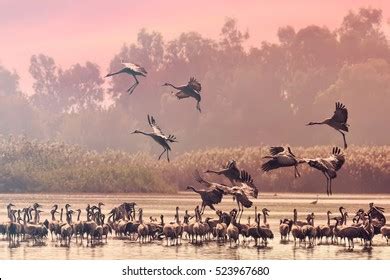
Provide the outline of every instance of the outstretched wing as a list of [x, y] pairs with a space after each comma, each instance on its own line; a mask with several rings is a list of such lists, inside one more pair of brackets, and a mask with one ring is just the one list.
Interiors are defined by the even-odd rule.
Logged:
[[330, 158], [330, 161], [336, 171], [337, 171], [341, 168], [345, 161], [345, 157], [341, 151], [341, 149], [337, 147], [334, 147], [332, 150], [332, 154]]
[[176, 140], [176, 136], [175, 136], [171, 134], [166, 138], [167, 141], [172, 142], [179, 142]]
[[309, 166], [321, 171], [326, 171], [328, 168], [323, 159], [319, 158], [315, 159], [308, 159], [307, 162]]
[[190, 97], [190, 96], [182, 91], [178, 91], [178, 92], [174, 94], [178, 99], [182, 99]]
[[147, 74], [147, 72], [145, 68], [137, 64], [128, 62], [123, 62], [122, 60], [122, 63], [125, 67], [130, 69], [136, 72], [142, 73], [143, 74]]
[[241, 182], [241, 189], [244, 191], [247, 196], [251, 196], [255, 198], [259, 197], [258, 196], [258, 190], [253, 181], [253, 179], [250, 174], [246, 171], [245, 170], [241, 170], [240, 173], [240, 177], [239, 181]]
[[252, 207], [253, 203], [253, 202], [249, 200], [246, 194], [241, 191], [239, 191], [235, 193], [235, 196], [238, 202], [240, 202], [245, 208], [249, 208]]
[[210, 186], [211, 188], [212, 184], [201, 177], [198, 170], [195, 170], [194, 173], [194, 179], [201, 184], [209, 188]]
[[151, 127], [153, 130], [155, 134], [157, 134], [162, 137], [166, 137], [165, 136], [161, 129], [157, 124], [153, 116], [147, 115], [148, 119], [148, 122]]
[[207, 191], [207, 199], [213, 204], [217, 204], [221, 202], [223, 195], [223, 191], [217, 188], [210, 190]]
[[191, 77], [187, 85], [199, 93], [200, 93], [201, 89], [201, 84], [193, 77]]
[[221, 191], [226, 195], [229, 194], [233, 195], [234, 193], [234, 187], [231, 187], [223, 185], [217, 185], [216, 188]]
[[267, 172], [271, 170], [277, 169], [277, 168], [281, 167], [281, 166], [278, 161], [277, 159], [272, 159], [266, 162], [267, 163], [262, 164], [261, 169], [265, 172]]
[[342, 103], [338, 102], [336, 102], [336, 109], [334, 113], [334, 114], [331, 119], [336, 122], [341, 123], [346, 123], [348, 118], [348, 111], [346, 107]]
[[243, 170], [241, 170], [240, 173], [240, 181], [242, 182], [249, 183], [253, 183], [253, 180], [251, 176], [247, 171]]
[[284, 150], [284, 147], [279, 146], [277, 147], [270, 147], [269, 152], [270, 150], [271, 155], [275, 156], [276, 155], [282, 152], [284, 152], [285, 148]]

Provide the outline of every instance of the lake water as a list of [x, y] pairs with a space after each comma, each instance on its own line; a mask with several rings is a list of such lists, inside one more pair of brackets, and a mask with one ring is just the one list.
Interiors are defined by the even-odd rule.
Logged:
[[[212, 241], [206, 242], [201, 245], [190, 244], [184, 238], [181, 245], [168, 247], [164, 241], [155, 241], [151, 243], [143, 244], [133, 241], [120, 239], [110, 236], [107, 243], [91, 247], [84, 244], [76, 243], [73, 239], [69, 247], [63, 247], [49, 237], [43, 246], [33, 246], [32, 242], [21, 242], [18, 247], [10, 248], [8, 241], [0, 239], [0, 259], [166, 259], [390, 259], [390, 247], [380, 235], [375, 236], [372, 249], [363, 248], [357, 240], [353, 251], [348, 250], [342, 245], [325, 244], [308, 247], [296, 244], [292, 241], [285, 243], [280, 243], [280, 236], [278, 231], [279, 219], [286, 217], [292, 219], [292, 211], [295, 207], [298, 211], [299, 220], [303, 220], [308, 213], [315, 212], [315, 225], [326, 224], [326, 213], [328, 209], [336, 216], [340, 215], [338, 211], [339, 206], [344, 206], [350, 214], [355, 213], [357, 209], [362, 208], [367, 210], [369, 202], [373, 202], [378, 205], [390, 210], [390, 195], [334, 195], [329, 198], [321, 195], [317, 204], [309, 204], [316, 199], [316, 194], [289, 194], [285, 193], [273, 194], [262, 193], [258, 199], [252, 200], [259, 209], [266, 207], [271, 211], [268, 222], [276, 237], [270, 241], [267, 247], [254, 248], [254, 242], [230, 248], [229, 243], [223, 244]], [[50, 218], [48, 213], [54, 203], [59, 204], [61, 208], [67, 203], [71, 204], [73, 209], [81, 208], [83, 211], [81, 219], [85, 220], [85, 208], [87, 203], [96, 204], [101, 201], [106, 204], [101, 208], [106, 215], [113, 207], [125, 202], [135, 201], [138, 207], [142, 207], [144, 211], [144, 219], [149, 221], [149, 216], [158, 217], [164, 213], [166, 223], [173, 220], [176, 205], [180, 207], [181, 221], [185, 208], [192, 212], [196, 205], [200, 203], [200, 199], [195, 193], [183, 193], [173, 195], [147, 194], [80, 194], [64, 195], [42, 194], [2, 194], [0, 200], [0, 221], [6, 222], [6, 204], [12, 202], [18, 208], [23, 208], [38, 202], [43, 205], [43, 218]], [[225, 197], [221, 204], [216, 205], [218, 210], [229, 211], [237, 205], [230, 197]], [[253, 223], [254, 208], [244, 211], [241, 222], [247, 222], [247, 216], [251, 215]], [[216, 217], [214, 213], [207, 208], [203, 217]]]

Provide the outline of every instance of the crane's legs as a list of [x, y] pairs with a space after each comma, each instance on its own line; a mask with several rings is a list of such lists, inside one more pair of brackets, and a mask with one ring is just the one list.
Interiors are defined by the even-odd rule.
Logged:
[[201, 111], [200, 104], [201, 103], [197, 102], [196, 108], [200, 113]]
[[240, 220], [242, 215], [243, 210], [243, 206], [241, 206], [239, 201], [237, 199], [238, 211], [237, 215], [238, 213], [237, 217], [239, 217], [238, 221], [240, 224]]
[[344, 143], [344, 149], [347, 149], [347, 145], [345, 135], [345, 133], [341, 132], [343, 131], [337, 130], [342, 134]]
[[135, 83], [126, 91], [130, 93], [128, 94], [131, 95], [136, 87], [138, 86], [139, 82], [135, 75], [133, 75], [134, 79], [135, 79]]
[[325, 182], [327, 183], [326, 188], [327, 195], [329, 196], [329, 180], [330, 180], [325, 172], [323, 172], [324, 176], [325, 176], [327, 181]]
[[170, 162], [169, 155], [169, 151], [167, 150], [166, 149], [167, 161]]
[[295, 178], [301, 177], [301, 176], [297, 168], [297, 166], [294, 166], [295, 170]]
[[330, 182], [329, 186], [330, 185], [329, 189], [330, 191], [330, 195], [332, 195], [332, 178], [329, 178], [329, 184]]
[[203, 215], [206, 205], [202, 203], [201, 210], [199, 214], [202, 215]]
[[159, 155], [158, 160], [160, 160], [162, 156], [166, 151], [167, 153], [167, 149], [164, 148], [164, 151]]

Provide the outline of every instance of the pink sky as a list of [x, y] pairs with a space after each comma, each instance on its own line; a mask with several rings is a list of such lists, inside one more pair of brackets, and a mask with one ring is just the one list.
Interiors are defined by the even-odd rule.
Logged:
[[386, 23], [389, 17], [390, 0], [288, 0], [229, 1], [211, 0], [186, 1], [178, 0], [171, 1], [153, 0], [145, 1], [95, 0], [73, 1], [55, 1], [49, 0], [29, 1], [1, 0], [0, 5], [0, 29], [1, 43], [0, 64], [9, 69], [15, 69], [21, 77], [21, 90], [31, 92], [32, 79], [28, 72], [29, 62], [31, 55], [41, 53], [51, 56], [64, 68], [76, 63], [83, 63], [88, 60], [99, 64], [102, 72], [106, 72], [110, 60], [123, 44], [134, 42], [138, 31], [143, 27], [161, 32], [166, 39], [171, 39], [182, 32], [195, 31], [213, 38], [218, 37], [226, 16], [236, 18], [241, 29], [248, 30], [251, 36], [249, 46], [259, 46], [261, 41], [276, 41], [276, 32], [280, 26], [291, 25], [297, 29], [312, 24], [325, 25], [332, 29], [338, 26], [349, 10], [357, 10], [362, 7], [382, 8], [384, 16], [384, 30], [390, 35], [390, 26]]

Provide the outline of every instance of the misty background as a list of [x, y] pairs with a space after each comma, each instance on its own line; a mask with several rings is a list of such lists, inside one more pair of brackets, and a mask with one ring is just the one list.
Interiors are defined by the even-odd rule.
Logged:
[[[325, 26], [310, 25], [297, 30], [290, 26], [281, 26], [277, 33], [278, 43], [260, 42], [256, 47], [244, 48], [251, 32], [240, 29], [237, 20], [228, 17], [222, 24], [219, 38], [209, 38], [197, 32], [184, 32], [175, 38], [167, 41], [158, 30], [139, 29], [136, 42], [125, 42], [118, 53], [113, 53], [109, 69], [102, 69], [93, 61], [64, 68], [59, 66], [50, 54], [40, 53], [31, 56], [29, 69], [33, 82], [33, 92], [25, 92], [20, 89], [20, 79], [17, 72], [6, 68], [0, 64], [0, 132], [7, 147], [13, 143], [13, 136], [40, 142], [55, 141], [69, 145], [74, 145], [99, 153], [104, 153], [108, 150], [136, 154], [140, 152], [156, 155], [161, 150], [153, 141], [129, 133], [135, 129], [149, 130], [146, 118], [147, 114], [153, 115], [164, 132], [175, 135], [179, 141], [172, 146], [172, 159], [191, 151], [206, 150], [216, 148], [245, 147], [288, 144], [292, 146], [310, 147], [320, 145], [333, 145], [342, 146], [342, 136], [336, 131], [327, 127], [308, 127], [304, 125], [311, 121], [320, 121], [333, 115], [336, 100], [344, 103], [349, 111], [350, 131], [347, 136], [348, 144], [358, 146], [381, 146], [390, 144], [389, 116], [390, 100], [390, 44], [382, 29], [385, 24], [381, 9], [362, 8], [347, 13], [338, 28], [330, 29]], [[202, 114], [195, 109], [195, 101], [191, 99], [178, 100], [171, 95], [170, 89], [161, 86], [165, 81], [178, 85], [185, 84], [194, 75], [202, 84]], [[105, 82], [105, 74], [121, 69], [121, 60], [137, 63], [146, 68], [149, 76], [139, 78], [140, 83], [130, 97], [126, 91], [134, 80], [127, 75], [117, 75]], [[383, 183], [389, 183], [390, 172], [388, 148], [384, 147], [379, 154], [382, 158]]]

